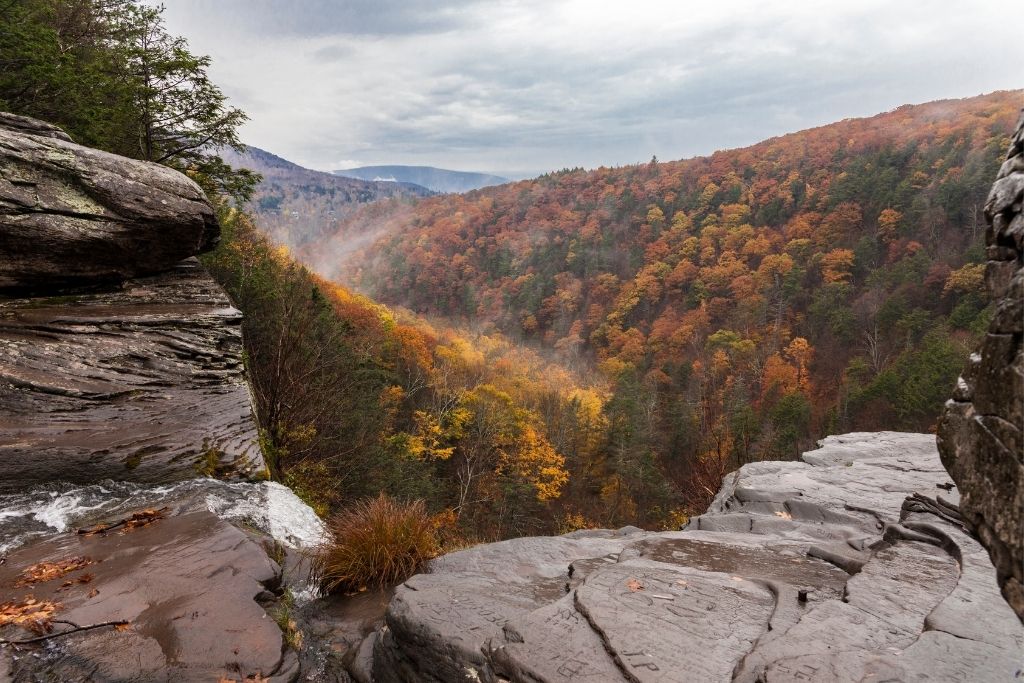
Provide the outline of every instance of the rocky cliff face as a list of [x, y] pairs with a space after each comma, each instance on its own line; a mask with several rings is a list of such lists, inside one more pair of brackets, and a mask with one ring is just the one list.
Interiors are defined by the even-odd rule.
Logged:
[[962, 493], [961, 510], [967, 522], [989, 551], [995, 564], [1004, 596], [1024, 621], [1024, 407], [1024, 207], [1024, 117], [1022, 113], [1005, 162], [1000, 169], [984, 210], [989, 224], [986, 234], [987, 258], [985, 283], [996, 310], [980, 349], [972, 355], [939, 422], [938, 443], [942, 459]]
[[126, 281], [115, 289], [65, 296], [0, 300], [0, 466], [5, 474], [0, 490], [58, 479], [85, 483], [107, 479], [154, 482], [186, 479], [202, 474], [245, 476], [264, 471], [257, 431], [242, 362], [241, 315], [194, 258], [176, 265], [158, 275]]
[[1014, 680], [1020, 673], [1024, 629], [1000, 596], [993, 568], [984, 549], [965, 531], [956, 509], [957, 499], [929, 434], [863, 433], [829, 438], [800, 462], [764, 462], [747, 465], [728, 477], [710, 509], [680, 532], [646, 533], [636, 529], [576, 532], [562, 537], [517, 539], [457, 552], [434, 561], [429, 574], [415, 576], [399, 587], [386, 615], [386, 627], [363, 642], [351, 668], [359, 681], [689, 681]]
[[[79, 482], [107, 480], [154, 481], [183, 480], [203, 473], [247, 476], [264, 470], [251, 403], [242, 368], [241, 315], [195, 259], [181, 261], [211, 248], [220, 235], [212, 209], [197, 185], [178, 172], [75, 145], [58, 129], [38, 121], [0, 113], [0, 288], [7, 287], [8, 297], [0, 297], [0, 446], [1, 490], [58, 479]], [[48, 291], [48, 295], [11, 297], [11, 293]], [[128, 280], [124, 278], [157, 271], [155, 275]]]
[[282, 485], [237, 481], [265, 471], [242, 361], [241, 314], [193, 256], [213, 247], [219, 235], [213, 209], [195, 182], [167, 168], [126, 159], [76, 145], [59, 129], [35, 120], [0, 113], [0, 681], [292, 681], [299, 675], [299, 660], [266, 610], [278, 604], [286, 581], [282, 566], [286, 549], [318, 541], [324, 533], [315, 514]]

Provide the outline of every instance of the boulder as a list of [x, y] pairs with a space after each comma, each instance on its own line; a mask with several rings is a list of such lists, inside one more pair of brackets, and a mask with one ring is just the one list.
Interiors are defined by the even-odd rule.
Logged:
[[214, 474], [223, 477], [246, 477], [263, 472], [265, 467], [258, 443], [258, 431], [242, 361], [241, 314], [196, 259], [190, 259], [159, 275], [134, 279], [108, 291], [50, 297], [0, 300], [0, 484], [0, 490], [24, 487], [49, 481], [94, 482], [107, 479], [131, 481], [164, 482]]
[[977, 541], [965, 532], [957, 510], [957, 498], [929, 434], [859, 433], [827, 438], [800, 462], [754, 462], [727, 476], [711, 508], [681, 531], [650, 533], [635, 529], [576, 532], [565, 536], [515, 539], [468, 549], [434, 560], [428, 573], [415, 576], [398, 587], [386, 615], [386, 625], [364, 641], [351, 665], [364, 681], [368, 667], [377, 682], [439, 681], [673, 681], [1010, 680], [1019, 675], [1024, 628], [1001, 598], [993, 566]]
[[0, 288], [36, 291], [122, 279], [163, 271], [181, 260], [214, 248], [220, 232], [212, 207], [197, 184], [177, 171], [154, 163], [138, 161], [75, 144], [62, 130], [46, 123], [8, 114], [0, 114]]
[[989, 552], [995, 565], [1003, 594], [1020, 618], [1024, 620], [1024, 408], [1024, 266], [1024, 116], [1022, 112], [1005, 163], [1001, 166], [985, 207], [987, 256], [985, 284], [991, 301], [995, 304], [994, 314], [979, 350], [971, 355], [938, 424], [938, 445], [942, 460], [961, 491], [961, 514]]

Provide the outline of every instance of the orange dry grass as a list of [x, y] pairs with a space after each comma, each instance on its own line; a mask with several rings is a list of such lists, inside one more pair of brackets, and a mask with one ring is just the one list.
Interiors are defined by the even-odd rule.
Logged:
[[418, 571], [439, 552], [438, 520], [429, 515], [423, 501], [401, 502], [382, 494], [376, 498], [358, 502], [329, 521], [333, 542], [321, 552], [316, 561], [317, 573], [327, 590], [357, 591], [369, 587], [386, 587], [402, 581]]

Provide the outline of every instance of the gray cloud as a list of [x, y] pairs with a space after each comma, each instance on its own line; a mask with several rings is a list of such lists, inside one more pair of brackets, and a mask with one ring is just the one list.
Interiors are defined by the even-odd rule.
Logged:
[[468, 9], [485, 0], [419, 0], [415, 2], [402, 0], [171, 0], [174, 13], [200, 18], [206, 16], [224, 22], [225, 28], [261, 36], [281, 36], [302, 37], [331, 35], [392, 36], [449, 32], [467, 27]]
[[234, 102], [251, 114], [243, 139], [307, 166], [329, 169], [338, 162], [427, 164], [509, 174], [534, 173], [566, 166], [612, 165], [701, 154], [848, 117], [869, 115], [907, 103], [1020, 87], [1024, 48], [1011, 21], [1014, 4], [990, 0], [967, 3], [916, 0], [900, 3], [881, 1], [756, 3], [727, 0], [703, 4], [648, 0], [612, 4], [575, 0], [475, 2], [350, 2], [262, 0], [169, 0], [166, 14], [170, 30], [188, 37], [195, 50], [213, 56], [212, 75]]

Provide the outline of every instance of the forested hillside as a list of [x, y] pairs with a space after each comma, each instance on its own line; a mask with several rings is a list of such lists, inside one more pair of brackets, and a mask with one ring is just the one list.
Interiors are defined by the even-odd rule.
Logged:
[[[595, 365], [611, 389], [599, 412], [606, 427], [584, 471], [600, 473], [589, 490], [600, 499], [629, 501], [622, 509], [653, 506], [660, 500], [696, 504], [723, 472], [749, 460], [793, 457], [816, 437], [854, 429], [930, 430], [965, 355], [988, 316], [983, 304], [982, 204], [1022, 101], [1020, 91], [901, 108], [872, 118], [849, 120], [705, 158], [590, 171], [568, 170], [528, 181], [404, 205], [375, 204], [341, 225], [332, 239], [318, 242], [301, 255], [322, 273], [352, 282], [383, 302], [458, 321], [474, 321], [549, 353], [576, 370]], [[377, 238], [371, 247], [342, 259], [344, 245], [367, 234]]]
[[[202, 184], [218, 208], [226, 235], [207, 263], [245, 314], [246, 364], [253, 381], [265, 451], [275, 473], [325, 513], [382, 490], [402, 498], [425, 498], [433, 512], [448, 509], [464, 532], [484, 539], [592, 525], [672, 525], [687, 511], [703, 510], [726, 472], [747, 461], [794, 456], [819, 436], [855, 429], [930, 430], [969, 346], [984, 326], [981, 206], [1022, 100], [1020, 91], [909, 107], [868, 119], [850, 120], [699, 159], [587, 171], [572, 170], [465, 194], [367, 203], [347, 217], [351, 196], [318, 176], [269, 156], [261, 161], [267, 180], [230, 166], [244, 117], [207, 78], [208, 58], [190, 54], [185, 40], [166, 34], [159, 9], [137, 3], [41, 0], [0, 6], [0, 108], [53, 121], [87, 144], [178, 168]], [[370, 299], [305, 270], [303, 265], [368, 292]], [[256, 192], [257, 223], [236, 210]], [[294, 246], [295, 260], [258, 230]], [[305, 209], [333, 203], [320, 223]], [[293, 220], [284, 231], [272, 222], [284, 212]]]
[[415, 198], [433, 194], [429, 189], [410, 183], [380, 182], [340, 176], [303, 167], [256, 147], [246, 146], [238, 151], [229, 148], [220, 150], [221, 157], [234, 168], [247, 169], [262, 177], [245, 209], [258, 217], [260, 227], [277, 243], [292, 247], [300, 247], [307, 242], [319, 239], [325, 231], [362, 205], [386, 198]]
[[[244, 331], [247, 360], [262, 427], [264, 452], [274, 474], [324, 514], [381, 491], [404, 498], [424, 498], [432, 509], [448, 509], [461, 530], [479, 538], [499, 538], [585, 524], [572, 502], [590, 499], [578, 489], [585, 480], [583, 464], [592, 461], [606, 433], [600, 391], [582, 386], [577, 377], [497, 335], [463, 335], [449, 329], [436, 329], [416, 318], [401, 315], [312, 274], [256, 230], [248, 216], [232, 209], [221, 214], [226, 239], [205, 262], [245, 314]], [[651, 519], [662, 519], [669, 510], [650, 510]], [[561, 506], [551, 503], [571, 492]]]

